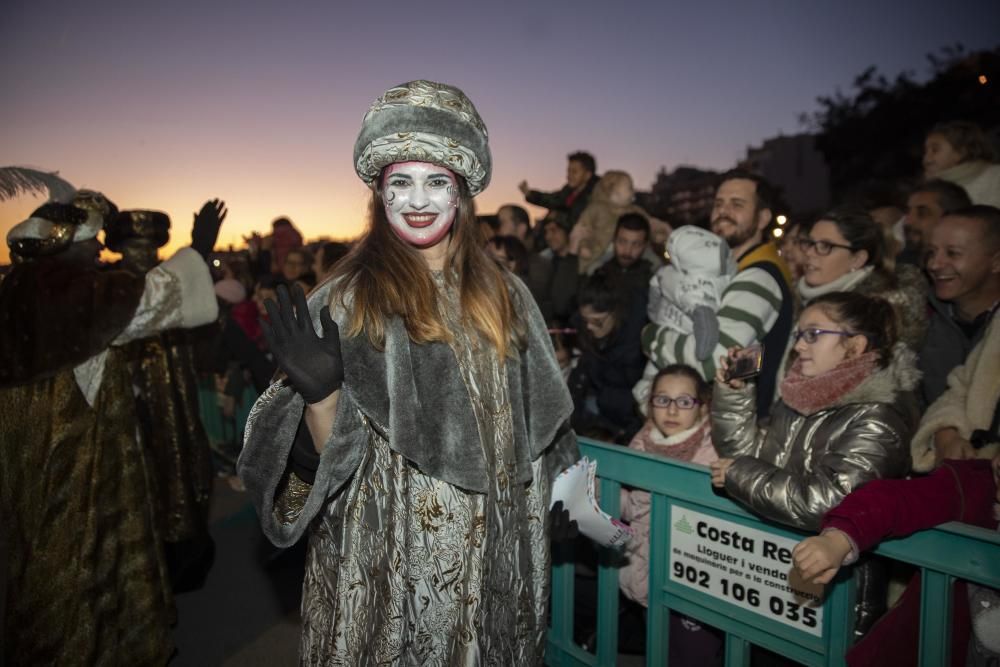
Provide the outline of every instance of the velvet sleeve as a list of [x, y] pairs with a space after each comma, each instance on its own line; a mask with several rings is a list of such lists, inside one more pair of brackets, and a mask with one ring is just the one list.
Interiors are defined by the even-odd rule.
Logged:
[[862, 551], [872, 548], [885, 539], [905, 536], [951, 521], [964, 521], [977, 524], [987, 521], [996, 490], [989, 461], [983, 460], [947, 461], [931, 475], [912, 479], [876, 480], [851, 493], [836, 507], [827, 513], [822, 522], [823, 528], [835, 528], [849, 535]]

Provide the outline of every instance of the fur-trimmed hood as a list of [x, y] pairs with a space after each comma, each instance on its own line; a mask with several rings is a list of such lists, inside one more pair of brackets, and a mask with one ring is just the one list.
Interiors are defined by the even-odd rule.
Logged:
[[864, 403], [893, 403], [900, 392], [907, 392], [915, 390], [919, 383], [921, 374], [916, 365], [917, 356], [905, 343], [897, 342], [892, 351], [892, 355], [889, 365], [885, 368], [879, 368], [873, 372], [855, 388], [847, 392], [833, 403], [830, 407], [834, 407]]
[[874, 271], [853, 290], [867, 296], [883, 298], [891, 304], [896, 312], [899, 340], [908, 345], [914, 350], [918, 350], [923, 342], [928, 324], [927, 301], [930, 291], [929, 285], [921, 270], [913, 265], [900, 264], [896, 267], [895, 274]]

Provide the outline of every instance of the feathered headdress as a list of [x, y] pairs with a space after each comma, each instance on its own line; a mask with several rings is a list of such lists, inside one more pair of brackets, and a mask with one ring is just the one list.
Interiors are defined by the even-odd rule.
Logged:
[[27, 167], [11, 166], [9, 167], [0, 167], [0, 201], [7, 201], [22, 195], [35, 194], [48, 194], [50, 202], [67, 203], [72, 200], [76, 192], [76, 188], [59, 176], [57, 172], [45, 172]]

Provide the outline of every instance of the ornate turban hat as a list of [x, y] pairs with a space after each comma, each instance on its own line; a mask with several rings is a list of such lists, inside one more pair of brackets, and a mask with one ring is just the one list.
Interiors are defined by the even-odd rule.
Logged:
[[420, 161], [436, 164], [464, 177], [473, 196], [486, 189], [490, 179], [492, 166], [487, 129], [472, 103], [460, 89], [444, 84], [423, 80], [416, 80], [391, 88], [375, 101], [364, 117], [361, 130], [354, 147], [354, 160], [357, 174], [371, 187], [384, 167], [397, 162]]
[[169, 239], [170, 220], [166, 213], [150, 210], [127, 210], [120, 213], [106, 225], [105, 244], [113, 252], [120, 252], [123, 246], [131, 240], [143, 240], [153, 246], [159, 248], [166, 244]]
[[94, 239], [107, 222], [119, 213], [114, 204], [101, 193], [88, 190], [78, 190], [70, 203], [49, 202], [36, 209], [29, 218], [16, 225], [8, 232], [7, 243], [15, 254], [26, 258], [52, 255], [63, 251], [73, 243]]

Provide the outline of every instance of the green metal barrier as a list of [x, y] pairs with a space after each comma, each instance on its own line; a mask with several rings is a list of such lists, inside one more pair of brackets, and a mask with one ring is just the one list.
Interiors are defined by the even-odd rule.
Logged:
[[237, 405], [234, 416], [226, 419], [218, 403], [218, 395], [208, 381], [200, 381], [198, 391], [200, 417], [209, 440], [214, 448], [228, 446], [235, 447], [234, 451], [238, 453], [242, 446], [242, 433], [251, 409], [257, 397], [256, 393], [249, 387], [245, 389], [243, 395]]
[[[756, 574], [770, 569], [730, 556], [734, 544], [746, 550], [747, 560], [774, 561], [774, 572], [791, 570], [787, 546], [807, 535], [760, 519], [712, 491], [706, 468], [635, 452], [626, 448], [581, 439], [581, 454], [597, 461], [602, 509], [619, 517], [619, 492], [622, 484], [652, 493], [649, 594], [647, 622], [646, 665], [666, 665], [669, 639], [668, 613], [674, 610], [726, 632], [726, 665], [732, 667], [749, 665], [750, 645], [756, 645], [810, 666], [842, 665], [851, 642], [854, 599], [849, 567], [828, 588], [822, 606], [812, 612], [784, 601], [778, 578]], [[875, 553], [922, 568], [923, 583], [920, 643], [921, 666], [948, 665], [952, 583], [959, 578], [1000, 589], [1000, 534], [959, 524], [948, 525], [883, 544]], [[545, 663], [559, 667], [582, 665], [616, 665], [618, 658], [618, 568], [601, 564], [597, 572], [598, 602], [596, 655], [573, 643], [574, 562], [566, 562], [553, 566], [550, 628]], [[687, 547], [694, 539], [703, 541], [697, 554]]]

